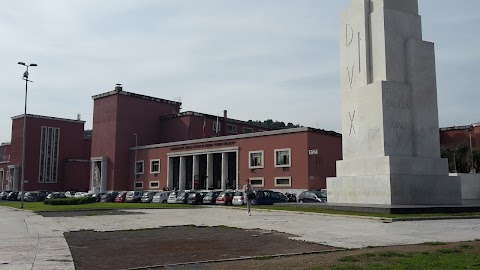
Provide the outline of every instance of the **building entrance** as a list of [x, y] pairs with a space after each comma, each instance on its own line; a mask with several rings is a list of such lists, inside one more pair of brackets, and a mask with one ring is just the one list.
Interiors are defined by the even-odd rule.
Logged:
[[226, 189], [238, 187], [237, 174], [237, 165], [238, 149], [227, 151], [213, 151], [206, 153], [186, 153], [188, 152], [181, 153], [169, 154], [168, 165], [168, 188], [172, 189], [183, 190], [193, 189], [198, 190], [209, 189], [207, 190], [218, 189], [224, 190]]

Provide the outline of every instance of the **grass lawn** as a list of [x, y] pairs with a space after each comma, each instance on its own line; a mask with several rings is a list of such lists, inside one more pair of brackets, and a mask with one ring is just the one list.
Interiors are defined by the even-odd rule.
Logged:
[[416, 218], [453, 217], [457, 216], [464, 217], [480, 217], [480, 212], [462, 213], [445, 213], [423, 214], [390, 214], [378, 213], [362, 212], [346, 211], [327, 209], [313, 206], [279, 205], [273, 205], [268, 206], [251, 206], [258, 209], [278, 210], [287, 211], [305, 212], [310, 213], [335, 214], [340, 215], [363, 216], [367, 217], [390, 218]]
[[[83, 210], [108, 209], [160, 209], [169, 208], [167, 209], [176, 208], [189, 208], [198, 207], [193, 205], [183, 204], [176, 204], [154, 203], [103, 203], [99, 202], [87, 204], [73, 205], [47, 205], [42, 202], [24, 202], [24, 209], [34, 211], [60, 211]], [[20, 209], [21, 202], [17, 201], [0, 201], [0, 206], [6, 206]]]
[[[82, 210], [109, 209], [164, 209], [187, 208], [202, 207], [193, 205], [183, 204], [148, 203], [95, 203], [75, 205], [47, 205], [42, 202], [24, 202], [24, 209], [34, 211], [59, 211]], [[415, 214], [406, 214], [402, 215], [398, 214], [387, 214], [377, 213], [359, 212], [335, 210], [328, 209], [312, 206], [297, 206], [293, 205], [279, 205], [257, 206], [252, 206], [253, 208], [269, 210], [296, 211], [295, 212], [315, 213], [339, 215], [346, 215], [385, 218], [426, 218], [459, 216], [464, 217], [480, 217], [480, 213], [476, 212], [470, 213], [457, 213]], [[20, 202], [14, 201], [0, 201], [0, 206], [7, 206], [20, 209]], [[240, 208], [243, 206], [230, 206], [233, 208]]]
[[413, 270], [464, 269], [480, 269], [480, 258], [478, 241], [468, 243], [453, 247], [441, 247], [435, 250], [419, 252], [404, 252], [390, 251], [368, 252], [368, 249], [363, 253], [357, 255], [340, 257], [335, 264], [324, 267], [317, 267], [307, 268], [307, 270], [388, 270]]

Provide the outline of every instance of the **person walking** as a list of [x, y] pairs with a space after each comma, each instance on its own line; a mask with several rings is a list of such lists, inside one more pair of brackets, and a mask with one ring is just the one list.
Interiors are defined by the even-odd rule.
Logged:
[[250, 217], [251, 215], [251, 210], [250, 212], [251, 202], [253, 199], [255, 197], [253, 188], [250, 183], [250, 179], [246, 179], [246, 183], [243, 187], [244, 195], [245, 196], [244, 199], [246, 203], [247, 207], [247, 213]]

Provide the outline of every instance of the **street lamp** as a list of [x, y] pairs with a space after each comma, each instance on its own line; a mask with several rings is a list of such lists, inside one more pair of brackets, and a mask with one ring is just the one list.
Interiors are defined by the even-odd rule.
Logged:
[[28, 79], [29, 73], [28, 71], [29, 67], [33, 66], [37, 66], [37, 64], [32, 63], [27, 65], [23, 62], [18, 62], [18, 64], [26, 67], [26, 70], [23, 75], [22, 79], [25, 80], [25, 93], [24, 114], [24, 123], [23, 134], [22, 155], [22, 162], [21, 193], [21, 209], [25, 208], [24, 207], [24, 191], [25, 171], [26, 173], [25, 166], [25, 157], [26, 135], [26, 129], [27, 107], [27, 102], [28, 86], [28, 82], [34, 82]]
[[454, 151], [453, 152], [454, 168], [454, 173], [457, 173], [456, 162], [456, 151], [459, 149], [455, 148], [450, 150]]
[[470, 169], [470, 173], [474, 173], [475, 172], [473, 156], [472, 139], [472, 133], [474, 129], [472, 124], [467, 130], [469, 133], [469, 139], [470, 151], [471, 165]]
[[137, 166], [137, 152], [138, 138], [138, 134], [135, 133], [134, 135], [135, 137], [135, 145], [134, 162], [134, 174], [133, 187], [133, 191], [135, 191], [136, 187], [136, 178], [137, 174], [136, 170]]

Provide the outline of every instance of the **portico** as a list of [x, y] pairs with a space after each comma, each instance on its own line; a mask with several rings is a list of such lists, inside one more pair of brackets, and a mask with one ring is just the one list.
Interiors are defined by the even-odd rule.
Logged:
[[186, 189], [234, 189], [238, 187], [238, 147], [228, 147], [224, 148], [220, 148], [204, 150], [198, 150], [179, 152], [172, 152], [167, 154], [168, 165], [167, 180], [167, 185], [169, 189], [185, 190]]

